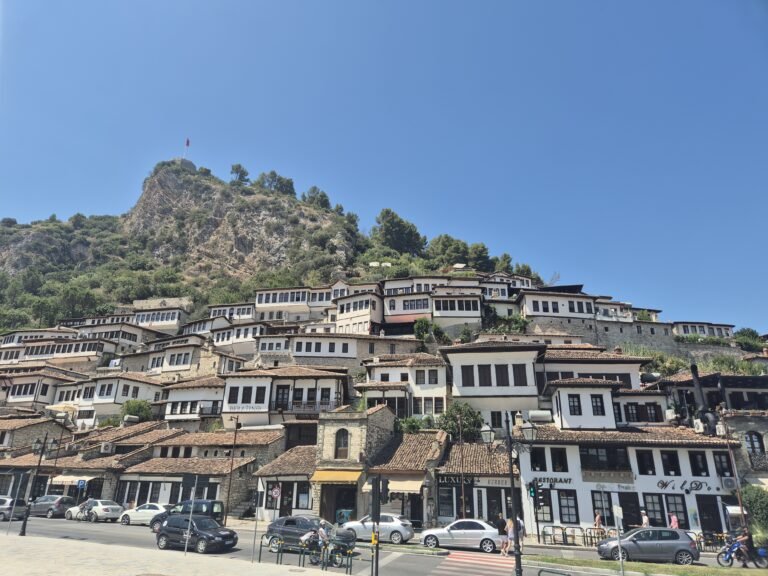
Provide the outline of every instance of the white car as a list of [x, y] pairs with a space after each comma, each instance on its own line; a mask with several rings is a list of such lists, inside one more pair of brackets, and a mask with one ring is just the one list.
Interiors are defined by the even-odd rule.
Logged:
[[454, 522], [443, 528], [436, 528], [423, 531], [420, 535], [420, 542], [425, 546], [431, 548], [439, 547], [454, 548], [478, 548], [483, 551], [489, 553], [493, 552], [501, 546], [501, 537], [498, 533], [497, 528], [482, 520], [476, 519], [462, 519]]
[[83, 507], [77, 506], [68, 509], [65, 514], [65, 518], [69, 520], [87, 520], [93, 522], [104, 521], [108, 520], [115, 523], [120, 517], [123, 511], [123, 507], [115, 502], [110, 500], [100, 500], [94, 499], [86, 502]]
[[154, 516], [171, 508], [172, 506], [168, 504], [165, 505], [157, 503], [146, 503], [135, 508], [125, 511], [120, 517], [120, 521], [122, 525], [137, 524], [141, 524], [148, 525]]

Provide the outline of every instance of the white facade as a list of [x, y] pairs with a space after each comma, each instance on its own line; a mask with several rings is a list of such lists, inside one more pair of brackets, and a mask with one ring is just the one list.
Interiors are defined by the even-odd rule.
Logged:
[[714, 337], [729, 338], [733, 337], [733, 325], [704, 322], [676, 321], [672, 326], [674, 334], [680, 336], [689, 336]]

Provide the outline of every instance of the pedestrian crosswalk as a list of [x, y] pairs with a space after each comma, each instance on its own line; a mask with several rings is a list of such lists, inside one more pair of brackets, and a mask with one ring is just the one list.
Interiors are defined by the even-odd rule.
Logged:
[[506, 557], [496, 553], [489, 554], [480, 552], [458, 551], [452, 551], [431, 573], [449, 576], [468, 576], [478, 574], [485, 576], [508, 576], [512, 573], [514, 566], [514, 557]]

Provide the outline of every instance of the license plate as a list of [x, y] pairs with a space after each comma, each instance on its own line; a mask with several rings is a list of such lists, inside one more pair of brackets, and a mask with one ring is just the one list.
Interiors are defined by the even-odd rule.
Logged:
[[225, 540], [225, 544], [229, 545], [234, 543], [234, 541], [232, 540]]

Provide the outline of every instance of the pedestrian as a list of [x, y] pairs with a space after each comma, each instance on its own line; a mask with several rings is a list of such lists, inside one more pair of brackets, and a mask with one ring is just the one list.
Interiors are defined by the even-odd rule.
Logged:
[[669, 514], [668, 512], [669, 520], [669, 527], [672, 529], [678, 529], [679, 527], [679, 522], [678, 518], [675, 514], [670, 512]]
[[645, 510], [641, 510], [641, 520], [642, 522], [641, 527], [646, 528], [650, 527], [650, 521], [648, 516]]
[[515, 522], [511, 518], [506, 521], [506, 528], [508, 543], [506, 556], [511, 548], [513, 554], [516, 552], [515, 547]]
[[498, 513], [498, 516], [495, 523], [501, 542], [500, 552], [502, 556], [507, 556], [509, 542], [506, 529], [506, 523], [503, 517], [502, 513]]
[[525, 524], [518, 514], [517, 519], [517, 525], [519, 536], [519, 545], [521, 554], [523, 551], [524, 539], [526, 535]]
[[595, 512], [594, 524], [594, 528], [601, 529], [603, 528], [603, 524], [602, 515], [601, 515], [599, 510], [596, 509]]

